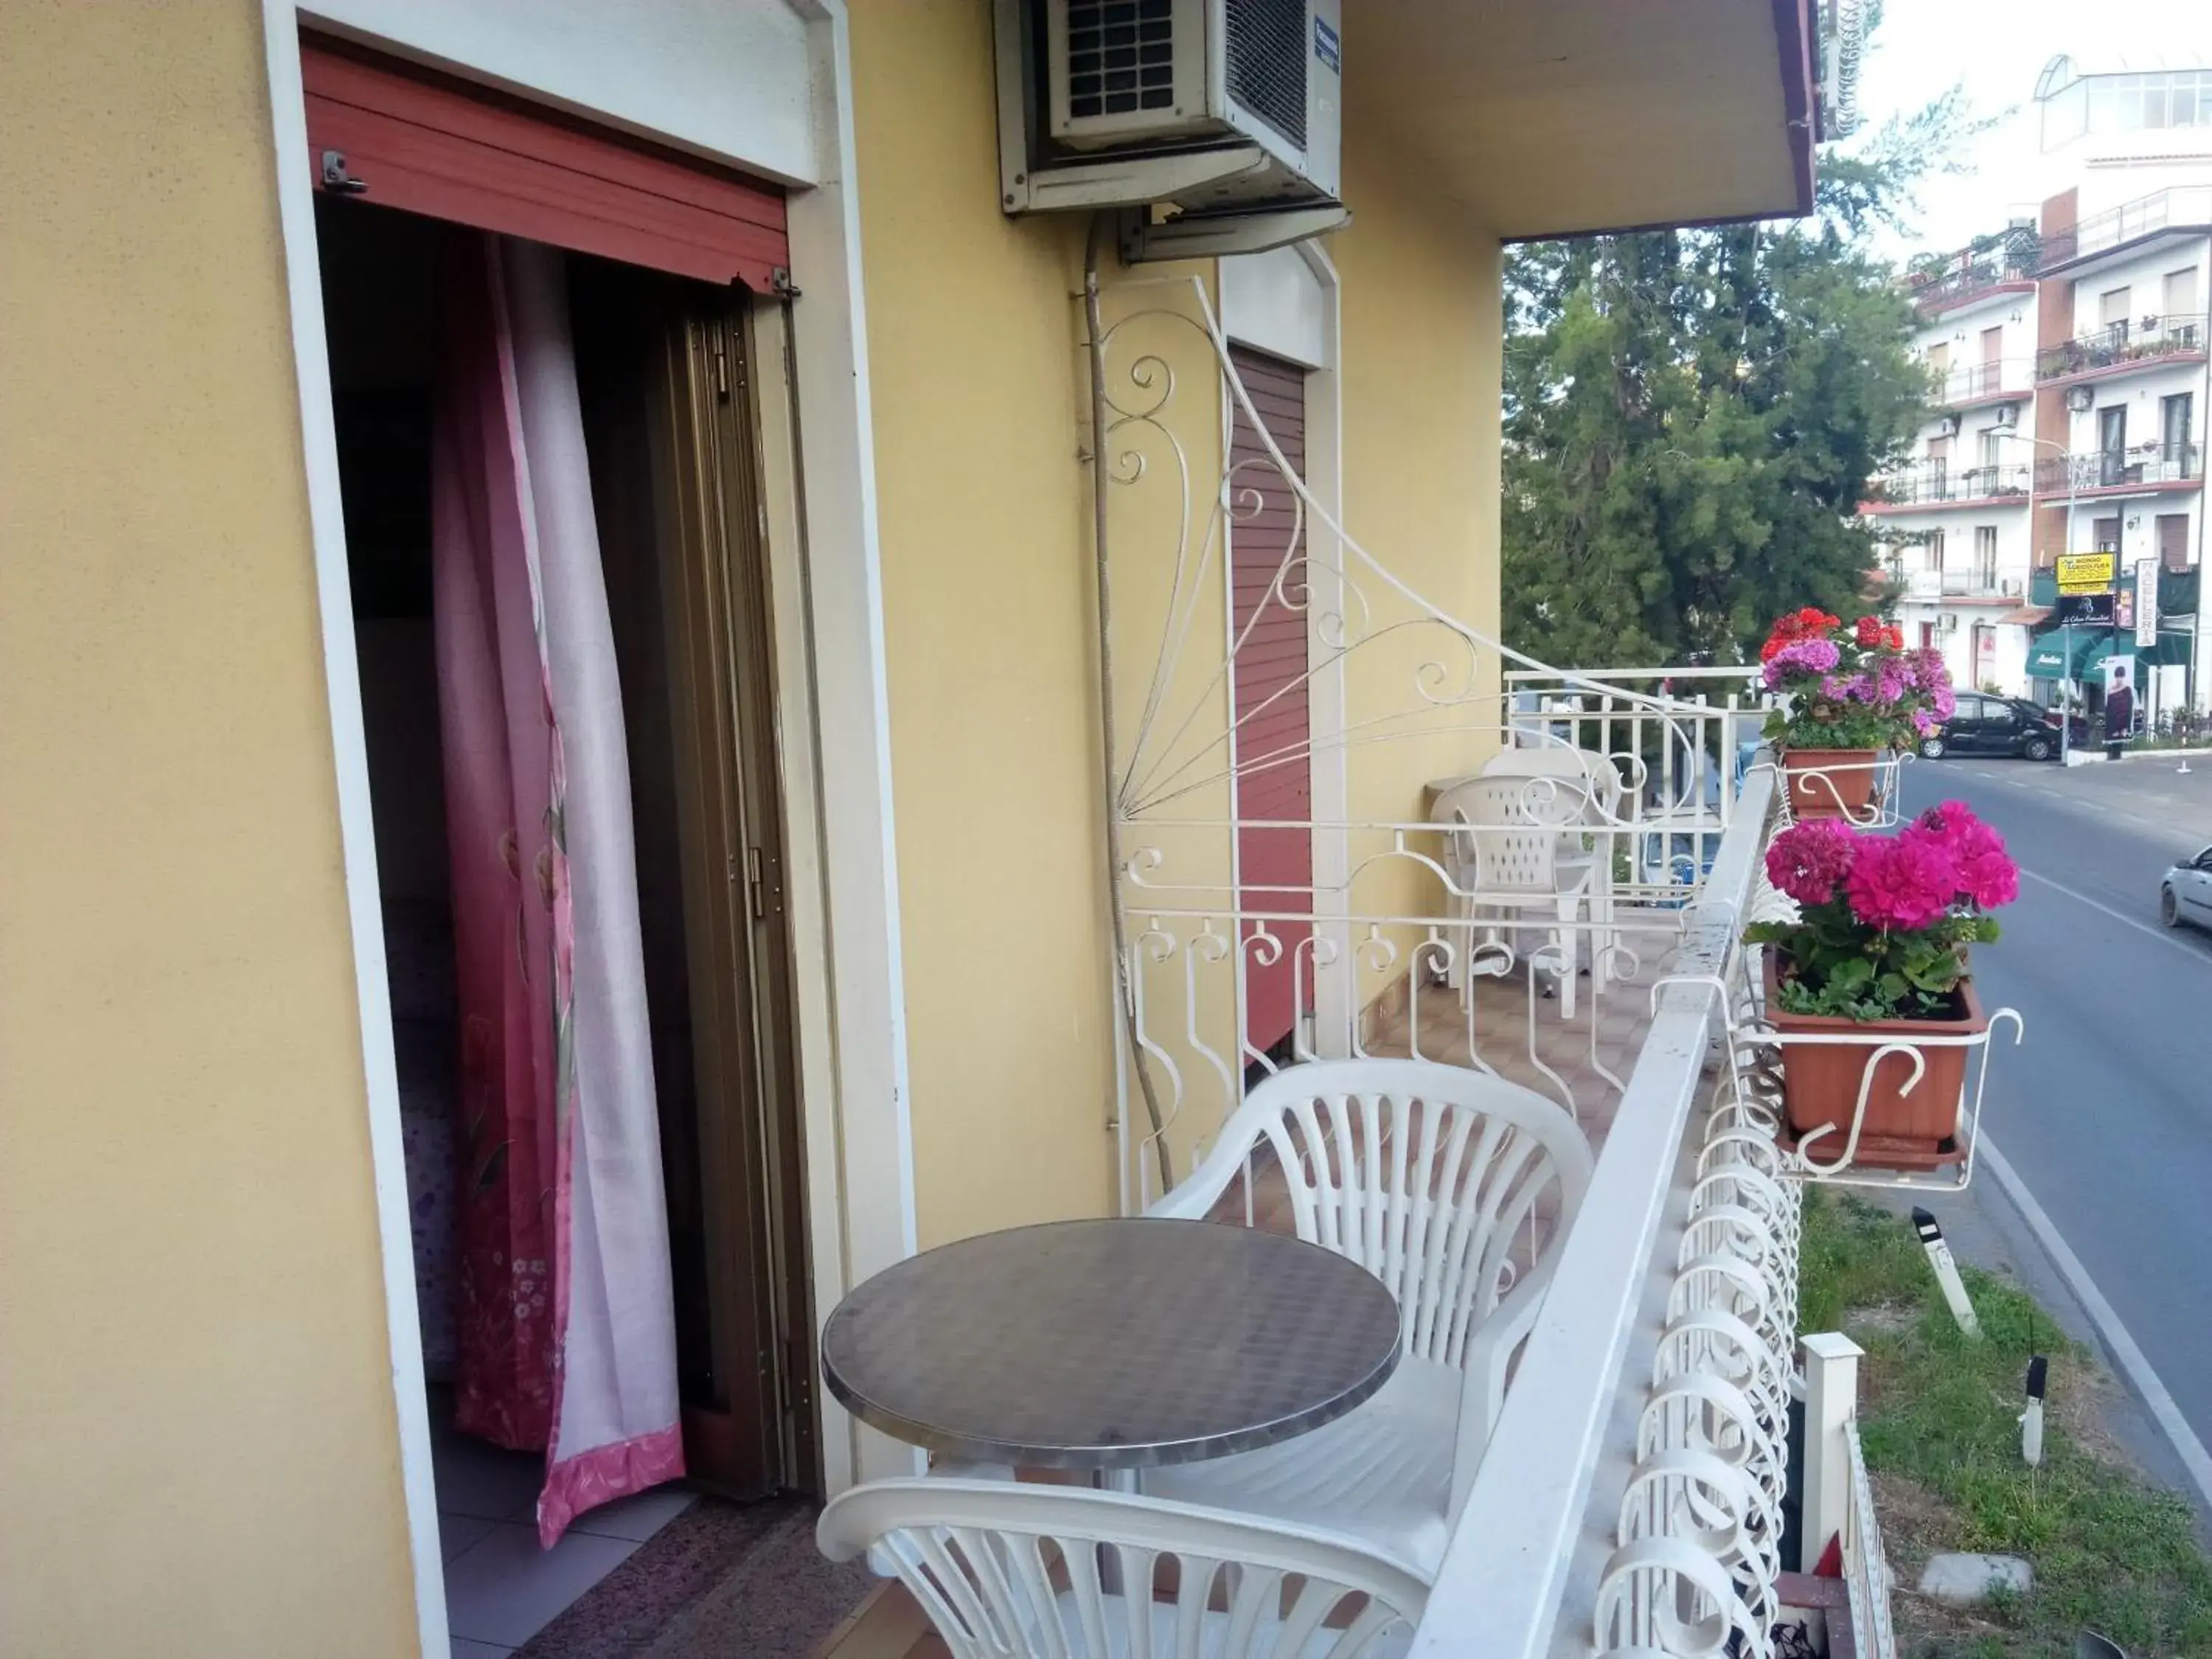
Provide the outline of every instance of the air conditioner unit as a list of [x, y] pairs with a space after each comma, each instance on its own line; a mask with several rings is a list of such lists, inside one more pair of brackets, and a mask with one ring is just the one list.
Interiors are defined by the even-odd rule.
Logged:
[[2066, 395], [2066, 406], [2071, 412], [2086, 413], [2094, 409], [2095, 395], [2094, 390], [2087, 386], [2078, 386], [2068, 389]]
[[1341, 112], [1340, 0], [994, 0], [1002, 210], [1010, 213], [1124, 209], [1124, 253], [1151, 258], [1258, 251], [1339, 227], [1349, 218], [1339, 201]]
[[1995, 428], [2001, 430], [2012, 430], [2016, 428], [2018, 422], [2019, 405], [2008, 404], [1997, 407], [1995, 416]]
[[1958, 629], [1960, 623], [1958, 616], [1954, 613], [1943, 613], [1939, 618], [1937, 628], [1939, 632], [1947, 635], [1955, 633]]
[[1960, 416], [1954, 415], [1949, 415], [1942, 417], [1939, 423], [1939, 431], [1943, 437], [1953, 437], [1958, 435], [1961, 428]]

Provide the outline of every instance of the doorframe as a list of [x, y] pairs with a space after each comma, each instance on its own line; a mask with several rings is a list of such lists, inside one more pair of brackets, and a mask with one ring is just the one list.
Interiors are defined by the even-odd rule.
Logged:
[[[777, 607], [775, 659], [787, 741], [785, 798], [792, 899], [811, 1289], [817, 1329], [848, 1289], [917, 1248], [870, 381], [860, 261], [849, 40], [845, 0], [789, 0], [809, 29], [809, 85], [792, 90], [809, 101], [817, 129], [822, 179], [787, 200], [793, 283], [807, 297], [790, 308], [788, 355], [793, 396], [782, 415], [791, 471], [775, 482], [769, 561], [772, 586], [799, 603]], [[293, 0], [260, 0], [278, 210], [356, 989], [400, 1474], [422, 1653], [440, 1656], [449, 1643], [371, 811], [299, 53], [299, 11]], [[919, 1454], [855, 1424], [823, 1391], [817, 1392], [825, 1495], [864, 1480], [918, 1471]]]
[[[1328, 618], [1346, 603], [1342, 546], [1333, 525], [1344, 523], [1341, 283], [1324, 242], [1310, 238], [1292, 246], [1320, 299], [1319, 349], [1311, 360], [1286, 351], [1282, 341], [1246, 337], [1222, 295], [1221, 261], [1215, 261], [1214, 284], [1224, 338], [1296, 362], [1305, 369], [1305, 489], [1328, 516], [1309, 513], [1304, 527], [1306, 544], [1308, 701], [1310, 820], [1315, 826], [1345, 824], [1349, 810], [1346, 672], [1340, 649], [1330, 641]], [[1335, 945], [1332, 962], [1316, 962], [1311, 1041], [1317, 1058], [1340, 1058], [1348, 1054], [1358, 1006], [1347, 915], [1350, 869], [1348, 831], [1316, 827], [1310, 833], [1313, 930], [1316, 939], [1328, 939]], [[1236, 410], [1224, 367], [1218, 391], [1220, 440], [1224, 456]], [[1233, 614], [1233, 592], [1224, 557], [1224, 611]], [[1231, 875], [1232, 888], [1242, 881], [1232, 836]], [[1243, 954], [1239, 951], [1236, 994], [1242, 1007]], [[1234, 623], [1224, 615], [1224, 641], [1234, 642]]]

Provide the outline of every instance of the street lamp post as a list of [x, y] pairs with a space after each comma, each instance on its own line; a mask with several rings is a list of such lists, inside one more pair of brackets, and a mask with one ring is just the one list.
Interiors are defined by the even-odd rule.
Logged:
[[[2013, 429], [1999, 432], [1999, 437], [2052, 449], [2065, 465], [2067, 483], [2067, 506], [2061, 550], [2072, 550], [2079, 477], [2072, 464], [2069, 447], [2055, 441], [2038, 438]], [[2060, 753], [2063, 765], [2070, 758], [2071, 649], [2070, 619], [2062, 623], [2061, 730]], [[2032, 504], [2030, 527], [2032, 549], [2034, 534], [2033, 507]], [[2030, 501], [2034, 501], [2032, 465]]]

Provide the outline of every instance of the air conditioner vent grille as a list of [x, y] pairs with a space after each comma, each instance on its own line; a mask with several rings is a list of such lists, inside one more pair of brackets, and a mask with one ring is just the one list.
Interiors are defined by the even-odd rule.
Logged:
[[1173, 108], [1175, 101], [1174, 0], [1067, 0], [1068, 113], [1077, 119]]
[[1304, 0], [1226, 0], [1226, 78], [1230, 94], [1301, 149], [1306, 146], [1308, 9]]

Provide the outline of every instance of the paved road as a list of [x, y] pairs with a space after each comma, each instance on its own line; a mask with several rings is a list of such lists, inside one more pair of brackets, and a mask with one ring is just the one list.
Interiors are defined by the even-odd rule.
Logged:
[[2212, 756], [2183, 776], [2170, 760], [2071, 768], [1991, 758], [1915, 763], [1905, 769], [1908, 806], [1963, 798], [2002, 832], [2023, 868], [2022, 898], [2002, 915], [2003, 940], [1977, 951], [1976, 977], [1985, 1005], [2014, 1006], [2027, 1022], [2024, 1045], [1997, 1054], [1990, 1077], [1984, 1124], [2115, 1309], [2200, 1439], [2212, 1445], [2212, 933], [2165, 931], [2157, 921], [2158, 876], [2176, 859], [2212, 844]]

